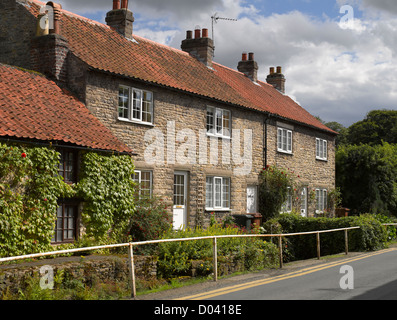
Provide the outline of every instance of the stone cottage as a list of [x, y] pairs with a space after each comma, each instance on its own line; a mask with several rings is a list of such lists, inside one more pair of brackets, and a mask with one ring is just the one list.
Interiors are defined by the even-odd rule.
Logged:
[[[258, 179], [260, 171], [268, 165], [286, 168], [297, 175], [302, 186], [299, 209], [302, 215], [311, 216], [326, 209], [327, 193], [335, 187], [335, 132], [328, 128], [285, 94], [285, 78], [280, 67], [271, 67], [266, 81], [258, 80], [258, 66], [253, 53], [244, 53], [236, 59], [237, 71], [213, 61], [214, 45], [206, 29], [189, 30], [181, 44], [181, 50], [169, 47], [141, 37], [133, 32], [134, 17], [128, 6], [128, 0], [109, 2], [109, 11], [106, 16], [106, 25], [63, 10], [61, 4], [31, 0], [3, 0], [0, 6], [0, 62], [41, 72], [60, 86], [69, 90], [89, 109], [91, 113], [119, 139], [135, 152], [136, 179], [147, 193], [159, 196], [167, 202], [174, 219], [174, 228], [204, 224], [214, 211], [218, 216], [257, 213]], [[292, 200], [290, 196], [283, 210], [292, 211]], [[315, 193], [315, 201], [309, 202], [309, 193]]]
[[[89, 112], [89, 110], [68, 91], [57, 86], [55, 82], [36, 72], [30, 71], [0, 63], [0, 144], [10, 146], [23, 146], [55, 149], [60, 155], [60, 162], [58, 173], [68, 185], [77, 182], [77, 173], [79, 166], [78, 160], [82, 151], [132, 155], [132, 150], [124, 144], [107, 128]], [[52, 244], [72, 242], [78, 237], [80, 229], [81, 199], [75, 198], [68, 199], [58, 199], [56, 217]], [[9, 176], [0, 176], [0, 192], [4, 192], [4, 184], [12, 190], [16, 187], [9, 186]], [[23, 158], [30, 158], [29, 152], [21, 154]], [[4, 213], [3, 208], [0, 208], [0, 213]]]

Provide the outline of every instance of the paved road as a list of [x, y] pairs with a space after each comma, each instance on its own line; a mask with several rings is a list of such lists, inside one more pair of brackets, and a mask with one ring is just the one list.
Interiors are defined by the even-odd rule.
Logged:
[[[201, 293], [180, 297], [181, 300], [297, 300], [348, 300], [352, 299], [367, 300], [397, 300], [397, 247], [376, 252], [361, 254], [348, 258], [310, 266], [271, 277], [264, 277], [251, 281], [205, 291]], [[340, 283], [345, 286], [349, 285], [354, 288], [342, 289]], [[342, 266], [349, 266], [342, 274], [341, 271]], [[353, 277], [346, 278], [353, 274]]]

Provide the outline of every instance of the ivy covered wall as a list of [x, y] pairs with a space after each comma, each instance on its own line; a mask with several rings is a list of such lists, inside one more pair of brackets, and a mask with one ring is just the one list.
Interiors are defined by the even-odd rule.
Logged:
[[133, 162], [130, 156], [121, 155], [102, 154], [91, 152], [83, 152], [81, 156], [81, 167], [79, 181], [73, 185], [66, 184], [58, 174], [59, 160], [60, 155], [54, 148], [36, 147], [30, 147], [19, 145], [0, 144], [0, 257], [26, 254], [51, 250], [51, 240], [53, 236], [58, 204], [58, 200], [77, 197], [83, 201], [82, 221], [86, 229], [86, 234], [102, 242], [110, 242], [119, 240], [123, 235], [127, 234], [135, 211], [134, 198], [135, 185], [132, 179], [134, 168]]

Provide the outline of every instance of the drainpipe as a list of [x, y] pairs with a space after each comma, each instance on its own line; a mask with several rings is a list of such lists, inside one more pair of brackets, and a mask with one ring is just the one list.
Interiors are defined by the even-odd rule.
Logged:
[[269, 115], [267, 114], [266, 113], [263, 125], [263, 147], [264, 145], [263, 154], [263, 168], [267, 168], [266, 167], [268, 163], [267, 155], [268, 145], [268, 125]]

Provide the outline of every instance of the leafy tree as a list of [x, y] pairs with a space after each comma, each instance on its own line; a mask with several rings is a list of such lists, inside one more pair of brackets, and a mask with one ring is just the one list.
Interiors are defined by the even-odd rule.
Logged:
[[326, 126], [339, 134], [336, 138], [336, 146], [343, 145], [348, 143], [347, 137], [348, 133], [348, 128], [345, 127], [341, 124], [337, 122], [333, 121], [334, 122], [329, 122], [325, 123]]
[[355, 145], [363, 144], [369, 144], [371, 145], [382, 144], [382, 141], [393, 144], [397, 143], [397, 110], [374, 110], [369, 112], [365, 119], [356, 123], [349, 127], [347, 137], [348, 143]]
[[340, 188], [343, 195], [343, 205], [353, 210], [353, 212], [362, 212], [381, 213], [389, 215], [397, 215], [397, 145], [392, 145], [386, 142], [380, 145], [376, 145], [372, 146], [367, 144], [357, 145], [347, 145], [339, 147], [336, 153], [336, 184]]

